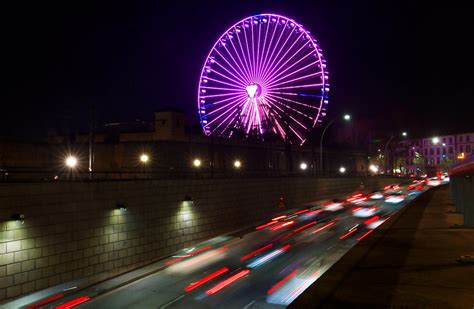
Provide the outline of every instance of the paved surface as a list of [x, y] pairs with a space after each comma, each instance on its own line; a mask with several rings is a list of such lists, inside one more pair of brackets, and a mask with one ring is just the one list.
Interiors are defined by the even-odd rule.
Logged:
[[375, 308], [381, 307], [426, 308], [474, 308], [474, 264], [461, 263], [457, 261], [461, 255], [474, 254], [474, 229], [453, 228], [453, 225], [461, 225], [463, 220], [462, 215], [453, 213], [453, 206], [448, 186], [442, 186], [426, 193], [357, 245], [296, 300], [289, 308], [309, 307], [340, 308], [362, 307]]

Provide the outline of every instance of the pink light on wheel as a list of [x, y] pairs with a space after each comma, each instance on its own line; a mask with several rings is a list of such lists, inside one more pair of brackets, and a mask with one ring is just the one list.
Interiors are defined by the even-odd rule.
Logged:
[[321, 49], [311, 34], [295, 21], [283, 16], [272, 14], [262, 14], [246, 18], [233, 25], [222, 34], [212, 47], [204, 63], [199, 81], [198, 96], [198, 112], [205, 135], [228, 137], [235, 135], [254, 136], [264, 139], [269, 135], [275, 135], [293, 144], [303, 144], [312, 128], [319, 123], [325, 115], [329, 89], [328, 74]]

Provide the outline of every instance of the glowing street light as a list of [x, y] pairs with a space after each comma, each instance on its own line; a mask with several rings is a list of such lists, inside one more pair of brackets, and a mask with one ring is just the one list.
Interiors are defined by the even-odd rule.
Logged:
[[405, 132], [402, 132], [402, 136], [405, 137], [407, 137], [408, 133], [407, 135], [407, 132], [403, 131]]
[[76, 157], [72, 156], [68, 156], [65, 161], [66, 166], [70, 168], [72, 168], [76, 167], [76, 166], [78, 162]]
[[432, 139], [432, 143], [436, 145], [437, 144], [441, 141], [440, 140], [438, 137], [433, 137]]
[[149, 156], [146, 154], [142, 154], [140, 157], [140, 159], [141, 163], [145, 164], [148, 163], [149, 159]]
[[351, 119], [351, 115], [347, 114], [346, 114], [343, 116], [344, 120], [349, 121]]
[[302, 170], [306, 170], [307, 168], [307, 164], [304, 162], [303, 161], [300, 165], [300, 169]]
[[193, 165], [193, 166], [197, 168], [201, 166], [201, 160], [197, 158], [195, 160], [194, 158]]
[[234, 166], [234, 168], [239, 169], [241, 166], [241, 162], [239, 160], [235, 160], [233, 164]]
[[339, 172], [342, 174], [344, 174], [346, 172], [346, 168], [342, 166], [339, 168]]
[[378, 166], [376, 166], [372, 164], [372, 165], [369, 166], [369, 170], [373, 173], [377, 173], [379, 169]]

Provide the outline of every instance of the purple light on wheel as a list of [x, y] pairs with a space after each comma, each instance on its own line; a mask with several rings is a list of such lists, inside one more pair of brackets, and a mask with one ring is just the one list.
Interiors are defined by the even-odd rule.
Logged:
[[295, 21], [280, 15], [270, 14], [262, 14], [243, 19], [232, 26], [219, 37], [206, 58], [201, 73], [198, 91], [198, 112], [205, 135], [229, 137], [241, 132], [246, 136], [255, 136], [263, 138], [269, 134], [278, 136], [283, 140], [300, 145], [304, 143], [309, 132], [325, 115], [329, 89], [328, 74], [321, 49], [311, 34]]

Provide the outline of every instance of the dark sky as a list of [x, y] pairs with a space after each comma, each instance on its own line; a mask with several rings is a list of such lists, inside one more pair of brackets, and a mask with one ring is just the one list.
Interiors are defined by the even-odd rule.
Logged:
[[328, 111], [333, 115], [348, 110], [360, 121], [377, 123], [386, 131], [408, 130], [416, 135], [441, 134], [451, 132], [474, 131], [473, 56], [472, 32], [474, 22], [469, 7], [439, 5], [434, 2], [390, 1], [238, 1], [230, 1], [196, 1], [192, 4], [176, 1], [89, 2], [77, 1], [47, 2], [39, 1], [35, 3], [11, 1], [17, 3], [2, 8], [2, 70], [3, 76], [1, 136], [36, 136], [55, 130], [76, 130], [86, 127], [89, 105], [95, 104], [99, 121], [132, 121], [136, 118], [151, 119], [153, 110], [169, 106], [179, 107], [195, 118], [197, 82], [203, 61], [214, 42], [230, 25], [247, 16], [260, 13], [278, 13], [297, 20], [318, 39], [327, 60], [331, 78], [331, 102]]

